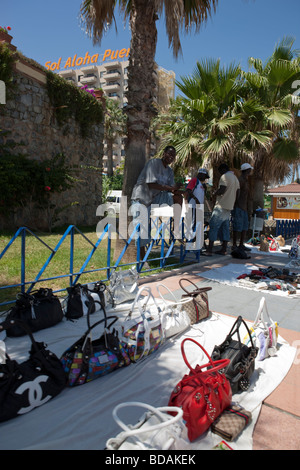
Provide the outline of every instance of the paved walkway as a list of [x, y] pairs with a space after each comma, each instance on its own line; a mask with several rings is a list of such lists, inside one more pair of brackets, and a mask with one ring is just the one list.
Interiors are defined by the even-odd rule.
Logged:
[[238, 287], [233, 287], [203, 278], [200, 274], [210, 269], [224, 266], [230, 263], [237, 263], [241, 264], [250, 263], [262, 267], [271, 266], [281, 268], [288, 262], [287, 258], [281, 256], [255, 253], [250, 253], [252, 259], [246, 260], [233, 259], [230, 255], [222, 256], [214, 254], [211, 258], [202, 256], [200, 262], [190, 266], [139, 279], [141, 284], [155, 284], [161, 282], [169, 288], [179, 299], [182, 292], [179, 285], [179, 279], [184, 277], [189, 279], [199, 286], [208, 285], [213, 288], [209, 293], [210, 310], [236, 317], [240, 315], [247, 320], [253, 321], [256, 315], [259, 303], [263, 294], [266, 299], [269, 312], [273, 320], [279, 323], [279, 335], [285, 339], [291, 345], [297, 348], [297, 354], [293, 364], [286, 377], [281, 383], [263, 403], [260, 415], [256, 424], [253, 436], [253, 450], [300, 450], [300, 311], [300, 298], [288, 298], [264, 292], [265, 293]]

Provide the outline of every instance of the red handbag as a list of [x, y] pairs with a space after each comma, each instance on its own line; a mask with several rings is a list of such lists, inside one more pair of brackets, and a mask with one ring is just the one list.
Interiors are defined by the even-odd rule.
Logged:
[[[183, 411], [183, 418], [186, 424], [188, 431], [188, 437], [191, 442], [208, 430], [213, 421], [231, 404], [232, 394], [230, 383], [223, 373], [219, 371], [229, 365], [230, 359], [224, 359], [213, 361], [204, 348], [196, 341], [190, 338], [185, 338], [181, 344], [181, 350], [184, 361], [190, 370], [189, 374], [184, 376], [174, 389], [169, 400], [169, 406], [174, 406], [181, 407]], [[184, 345], [186, 341], [191, 341], [198, 345], [204, 352], [209, 359], [209, 363], [201, 366], [197, 365], [194, 370], [188, 362], [184, 350]], [[209, 367], [211, 369], [202, 370]]]

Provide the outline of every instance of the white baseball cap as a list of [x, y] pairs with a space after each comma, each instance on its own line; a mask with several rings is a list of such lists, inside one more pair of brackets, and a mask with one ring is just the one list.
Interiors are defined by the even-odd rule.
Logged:
[[209, 177], [209, 173], [208, 173], [207, 169], [203, 168], [201, 168], [198, 170], [198, 174], [201, 173], [207, 175], [207, 177]]
[[245, 163], [241, 165], [241, 171], [244, 171], [249, 169], [253, 169], [253, 168], [249, 163]]

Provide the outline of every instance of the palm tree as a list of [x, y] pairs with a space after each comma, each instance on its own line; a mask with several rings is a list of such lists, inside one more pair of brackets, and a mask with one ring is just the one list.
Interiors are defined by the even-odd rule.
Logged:
[[215, 167], [222, 161], [227, 161], [233, 165], [233, 161], [236, 155], [237, 144], [235, 135], [242, 122], [242, 116], [235, 111], [235, 104], [240, 98], [242, 88], [240, 83], [241, 71], [240, 67], [232, 63], [227, 67], [221, 67], [220, 60], [205, 60], [197, 63], [195, 70], [191, 77], [181, 77], [181, 81], [176, 82], [182, 95], [171, 103], [168, 115], [160, 115], [157, 120], [158, 133], [162, 135], [162, 147], [172, 142], [175, 146], [179, 157], [177, 162], [178, 166], [192, 167], [204, 164], [211, 167]]
[[[300, 98], [294, 95], [293, 83], [300, 79], [300, 68], [299, 51], [293, 50], [294, 39], [285, 37], [281, 42], [277, 44], [271, 57], [264, 64], [260, 59], [250, 58], [248, 63], [254, 70], [244, 74], [246, 95], [249, 101], [257, 107], [254, 124], [259, 131], [264, 131], [272, 135], [271, 145], [267, 145], [254, 152], [254, 185], [253, 200], [254, 206], [263, 205], [263, 189], [266, 184], [282, 182], [291, 172], [290, 164], [299, 159], [299, 114]], [[249, 125], [247, 130], [252, 131]]]
[[106, 106], [105, 104], [104, 125], [104, 138], [107, 147], [106, 151], [107, 155], [107, 176], [113, 176], [113, 145], [116, 141], [117, 138], [122, 136], [125, 134], [126, 122], [126, 116], [123, 111], [119, 106], [117, 102], [112, 99], [105, 98]]
[[193, 164], [196, 160], [198, 165], [206, 161], [209, 166], [214, 167], [222, 160], [237, 168], [242, 161], [251, 161], [254, 165], [254, 208], [263, 204], [263, 189], [266, 184], [283, 179], [290, 170], [290, 163], [299, 157], [298, 151], [299, 133], [299, 97], [294, 95], [292, 86], [299, 77], [299, 58], [291, 59], [295, 54], [292, 50], [292, 41], [286, 38], [275, 49], [274, 53], [264, 66], [259, 59], [249, 59], [255, 71], [245, 73], [238, 67], [231, 65], [225, 69], [220, 68], [220, 62], [214, 60], [199, 62], [192, 77], [181, 77], [181, 82], [176, 83], [183, 95], [172, 102], [169, 117], [160, 115], [161, 123], [160, 133], [164, 136], [163, 145], [173, 141], [180, 156], [181, 165]]
[[125, 148], [125, 159], [123, 193], [130, 200], [133, 187], [139, 174], [146, 162], [146, 153], [147, 143], [150, 137], [150, 127], [151, 119], [157, 114], [153, 102], [155, 83], [153, 78], [157, 40], [157, 30], [156, 23], [160, 15], [165, 17], [166, 30], [170, 47], [173, 51], [174, 56], [177, 57], [181, 51], [180, 33], [194, 29], [198, 31], [201, 26], [215, 10], [218, 0], [195, 0], [191, 1], [177, 0], [83, 0], [80, 11], [87, 31], [93, 39], [93, 44], [100, 44], [104, 33], [115, 21], [114, 14], [117, 6], [125, 21], [129, 20], [131, 34], [131, 38], [128, 73], [128, 90], [127, 95], [128, 103], [126, 107], [127, 121], [127, 136]]

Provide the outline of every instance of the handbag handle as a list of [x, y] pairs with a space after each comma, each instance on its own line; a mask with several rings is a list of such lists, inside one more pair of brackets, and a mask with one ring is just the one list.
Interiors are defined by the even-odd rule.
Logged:
[[[148, 404], [140, 402], [125, 402], [116, 406], [113, 411], [113, 417], [117, 424], [125, 431], [125, 435], [121, 436], [124, 437], [135, 436], [139, 434], [164, 428], [169, 426], [175, 423], [181, 419], [183, 415], [183, 411], [181, 408], [173, 406], [168, 406], [156, 408]], [[122, 408], [131, 406], [140, 407], [152, 412], [154, 414], [159, 418], [161, 422], [155, 425], [150, 426], [145, 429], [131, 429], [118, 417], [117, 412]], [[170, 416], [169, 412], [176, 413], [176, 416]]]
[[255, 348], [250, 330], [247, 324], [241, 316], [239, 316], [236, 321], [233, 325], [229, 333], [226, 338], [225, 342], [228, 341], [230, 341], [232, 337], [235, 333], [237, 333], [239, 342], [240, 344], [240, 348], [242, 351], [242, 346], [243, 344], [240, 337], [239, 329], [242, 323], [243, 323], [247, 330], [248, 334], [250, 338], [252, 348]]
[[253, 327], [257, 326], [260, 321], [262, 322], [265, 328], [267, 328], [267, 326], [265, 323], [263, 314], [264, 310], [270, 323], [273, 323], [271, 318], [270, 317], [267, 306], [265, 297], [262, 297], [260, 301], [260, 303], [255, 321], [254, 322]]
[[[199, 288], [198, 286], [188, 279], [184, 278], [183, 278], [179, 280], [179, 283], [180, 287], [187, 293], [184, 295], [194, 296], [198, 295], [198, 294], [212, 290], [212, 287], [205, 287]], [[185, 281], [191, 284], [192, 284], [195, 289], [194, 291], [189, 291], [182, 285], [182, 281]]]
[[[167, 306], [172, 305], [182, 305], [186, 303], [190, 302], [190, 299], [183, 299], [177, 300], [174, 294], [166, 285], [162, 284], [158, 284], [156, 287], [157, 290], [161, 298]], [[173, 302], [171, 301], [167, 301], [164, 297], [160, 290], [160, 287], [162, 287], [167, 290], [174, 300]]]
[[[97, 322], [93, 325], [90, 324], [90, 316], [93, 305], [92, 302], [89, 306], [87, 314], [87, 319], [88, 329], [85, 334], [86, 335], [88, 335], [91, 330], [98, 325], [104, 322], [105, 322], [105, 328], [108, 329], [118, 320], [118, 317], [116, 316], [111, 316], [107, 317], [106, 311], [104, 307], [101, 302], [95, 300], [94, 303], [99, 303], [103, 310], [104, 316], [104, 318]], [[114, 319], [108, 326], [107, 321], [108, 320], [110, 319]]]
[[210, 373], [218, 371], [228, 366], [230, 362], [230, 359], [222, 359], [214, 361], [212, 359], [202, 345], [195, 340], [191, 338], [186, 338], [182, 341], [181, 346], [181, 350], [184, 361], [190, 370], [191, 372], [195, 373], [195, 371], [191, 366], [188, 361], [185, 354], [184, 345], [186, 341], [190, 341], [194, 343], [201, 348], [204, 353], [205, 353], [209, 360], [209, 363], [206, 364], [202, 366], [198, 366], [202, 369], [205, 368], [209, 366], [210, 368]]
[[[143, 308], [145, 308], [149, 301], [151, 297], [158, 311], [158, 313], [161, 313], [161, 310], [156, 301], [152, 293], [151, 288], [146, 286], [147, 287], [142, 287], [138, 292], [136, 296], [129, 312], [128, 316], [131, 316], [133, 312], [136, 304], [142, 316], [144, 313]], [[142, 307], [141, 306], [139, 302], [140, 300], [141, 295], [145, 290], [148, 294], [146, 300]]]

